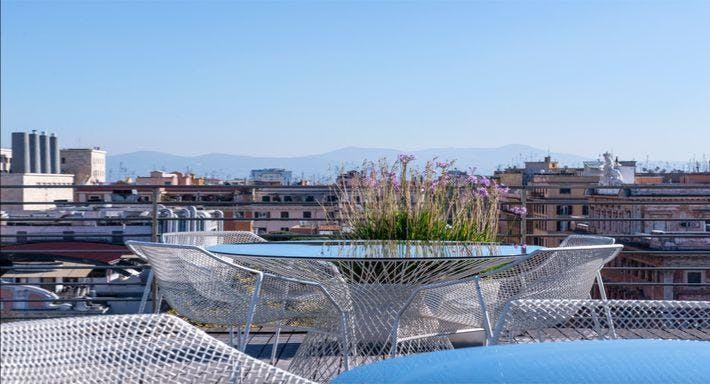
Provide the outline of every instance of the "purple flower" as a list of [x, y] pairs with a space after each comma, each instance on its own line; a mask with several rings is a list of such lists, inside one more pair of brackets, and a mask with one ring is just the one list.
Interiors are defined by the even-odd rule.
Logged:
[[521, 206], [511, 207], [510, 211], [520, 217], [523, 217], [527, 215], [527, 211], [526, 207]]
[[437, 167], [442, 169], [446, 169], [450, 167], [452, 163], [448, 161], [443, 161], [445, 162], [438, 161], [436, 164]]
[[506, 194], [510, 192], [510, 188], [504, 185], [501, 185], [497, 187], [498, 192], [504, 194]]
[[411, 161], [415, 160], [416, 158], [414, 154], [410, 154], [402, 153], [403, 154], [399, 154], [398, 159], [402, 164], [406, 164]]
[[468, 178], [470, 183], [476, 185], [474, 184], [478, 184], [478, 177], [474, 175], [473, 175]]
[[491, 180], [488, 178], [484, 176], [480, 178], [480, 183], [487, 187], [489, 187], [491, 184]]
[[477, 190], [477, 194], [482, 197], [487, 197], [489, 193], [487, 189], [484, 187], [479, 187]]

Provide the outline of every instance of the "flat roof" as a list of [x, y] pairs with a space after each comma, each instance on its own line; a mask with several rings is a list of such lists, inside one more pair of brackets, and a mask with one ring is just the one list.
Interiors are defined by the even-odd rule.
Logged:
[[3, 278], [80, 278], [87, 277], [93, 270], [88, 268], [72, 269], [52, 269], [52, 268], [57, 266], [64, 267], [90, 267], [94, 265], [90, 264], [69, 262], [64, 262], [57, 265], [47, 265], [47, 269], [51, 270], [34, 271], [30, 270], [22, 270], [24, 266], [41, 267], [42, 263], [26, 264], [22, 264], [17, 266], [18, 271], [10, 270], [1, 277]]

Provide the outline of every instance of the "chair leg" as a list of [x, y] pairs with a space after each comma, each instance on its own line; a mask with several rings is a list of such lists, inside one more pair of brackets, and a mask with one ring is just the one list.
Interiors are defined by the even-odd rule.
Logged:
[[243, 352], [244, 352], [249, 339], [250, 329], [251, 328], [250, 324], [246, 324], [248, 325], [245, 325], [244, 330], [240, 336], [240, 346], [239, 350]]
[[156, 289], [155, 300], [153, 310], [154, 313], [156, 314], [160, 313], [161, 308], [162, 304], [163, 296]]
[[142, 295], [141, 301], [140, 301], [138, 313], [141, 314], [145, 313], [145, 309], [147, 301], [147, 299], [151, 291], [152, 284], [153, 280], [153, 273], [152, 269], [151, 269], [148, 274], [144, 291]]
[[235, 347], [239, 350], [241, 351], [242, 343], [242, 329], [240, 324], [238, 327], [237, 325], [237, 333], [236, 331], [237, 338]]
[[272, 348], [271, 355], [271, 359], [270, 361], [272, 365], [274, 365], [276, 361], [276, 354], [277, 352], [279, 339], [282, 325], [281, 326], [281, 321], [279, 321], [279, 324], [276, 330], [275, 337]]

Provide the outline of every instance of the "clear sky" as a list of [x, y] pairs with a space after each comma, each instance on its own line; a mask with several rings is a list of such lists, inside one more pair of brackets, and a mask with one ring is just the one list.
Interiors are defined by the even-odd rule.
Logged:
[[589, 2], [355, 3], [276, 3], [2, 2], [2, 147], [9, 147], [10, 131], [41, 129], [59, 134], [62, 146], [101, 146], [113, 154], [154, 149], [177, 154], [224, 153], [277, 156], [314, 154], [346, 146], [387, 147], [408, 150], [435, 147], [491, 147], [520, 142], [553, 151], [592, 156], [610, 148], [623, 158], [684, 160], [710, 151], [710, 1]]

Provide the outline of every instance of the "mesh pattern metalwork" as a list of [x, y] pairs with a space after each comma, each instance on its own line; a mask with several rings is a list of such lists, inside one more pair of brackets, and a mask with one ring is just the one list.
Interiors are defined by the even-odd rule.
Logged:
[[296, 325], [308, 328], [316, 325], [320, 332], [339, 332], [341, 315], [333, 300], [323, 288], [317, 284], [262, 272], [234, 264], [232, 259], [216, 256], [199, 247], [178, 245], [128, 241], [128, 246], [136, 253], [148, 259], [153, 269], [161, 294], [178, 313], [195, 321], [232, 326], [244, 326], [247, 334], [251, 323], [266, 324], [277, 322], [281, 324]]
[[[622, 249], [622, 245], [605, 245], [603, 246], [571, 247], [539, 250], [507, 266], [471, 278], [421, 287], [414, 292], [408, 304], [399, 314], [399, 319], [392, 331], [392, 339], [399, 343], [423, 337], [410, 331], [412, 325], [426, 321], [431, 325], [431, 337], [457, 333], [473, 329], [485, 329], [489, 338], [492, 333], [493, 327], [508, 301], [519, 299], [583, 299], [588, 297], [597, 273], [607, 260], [612, 259]], [[392, 349], [392, 354], [402, 354], [398, 344], [397, 350]], [[425, 307], [431, 312], [430, 317], [421, 311]]]
[[3, 383], [244, 383], [308, 384], [309, 381], [248, 356], [213, 338], [182, 320], [168, 315], [116, 315], [31, 321], [1, 324], [2, 343], [0, 348], [2, 360], [1, 378]]
[[[328, 291], [345, 314], [345, 319], [341, 319], [347, 332], [340, 339], [333, 331], [337, 318], [321, 319], [313, 323], [311, 330], [321, 332], [310, 332], [289, 367], [289, 371], [316, 381], [327, 381], [336, 374], [353, 367], [389, 357], [392, 344], [390, 337], [392, 328], [399, 312], [404, 306], [414, 290], [423, 285], [453, 281], [475, 275], [511, 263], [518, 256], [477, 256], [476, 249], [479, 245], [447, 243], [445, 248], [440, 244], [429, 245], [415, 242], [410, 246], [375, 242], [344, 248], [342, 257], [317, 259], [238, 256], [240, 265], [279, 275], [317, 282]], [[439, 320], [431, 316], [432, 309], [428, 305], [438, 305], [425, 300], [419, 300], [413, 307], [417, 313], [414, 320], [403, 325], [411, 334], [428, 335], [439, 326]], [[453, 348], [447, 337], [427, 337], [397, 343], [400, 353], [407, 354]], [[324, 254], [340, 254], [329, 250]], [[338, 243], [323, 246], [339, 247]], [[467, 257], [460, 256], [462, 252], [466, 252]]]
[[181, 232], [163, 233], [161, 242], [169, 244], [192, 245], [201, 246], [205, 247], [215, 245], [224, 244], [253, 243], [266, 242], [266, 240], [251, 232], [245, 231], [201, 231], [197, 232]]
[[615, 239], [610, 237], [597, 236], [589, 235], [569, 235], [560, 243], [560, 247], [590, 246], [591, 245], [610, 245], [615, 244]]
[[710, 340], [710, 301], [663, 301], [641, 300], [544, 300], [527, 299], [510, 301], [496, 327], [493, 339], [500, 343], [520, 343], [546, 341], [594, 339], [624, 339], [647, 338], [678, 339], [697, 339]]
[[[266, 242], [267, 241], [251, 232], [243, 231], [200, 231], [198, 232], [180, 232], [164, 233], [162, 236], [162, 243], [183, 245], [206, 246], [222, 244], [243, 243]], [[152, 288], [154, 275], [152, 269], [148, 276], [145, 287], [139, 307], [139, 313], [144, 313], [147, 301]], [[159, 313], [162, 297], [158, 291], [155, 295], [156, 300], [154, 303], [154, 312]], [[143, 255], [139, 254], [137, 255], [143, 257]]]

